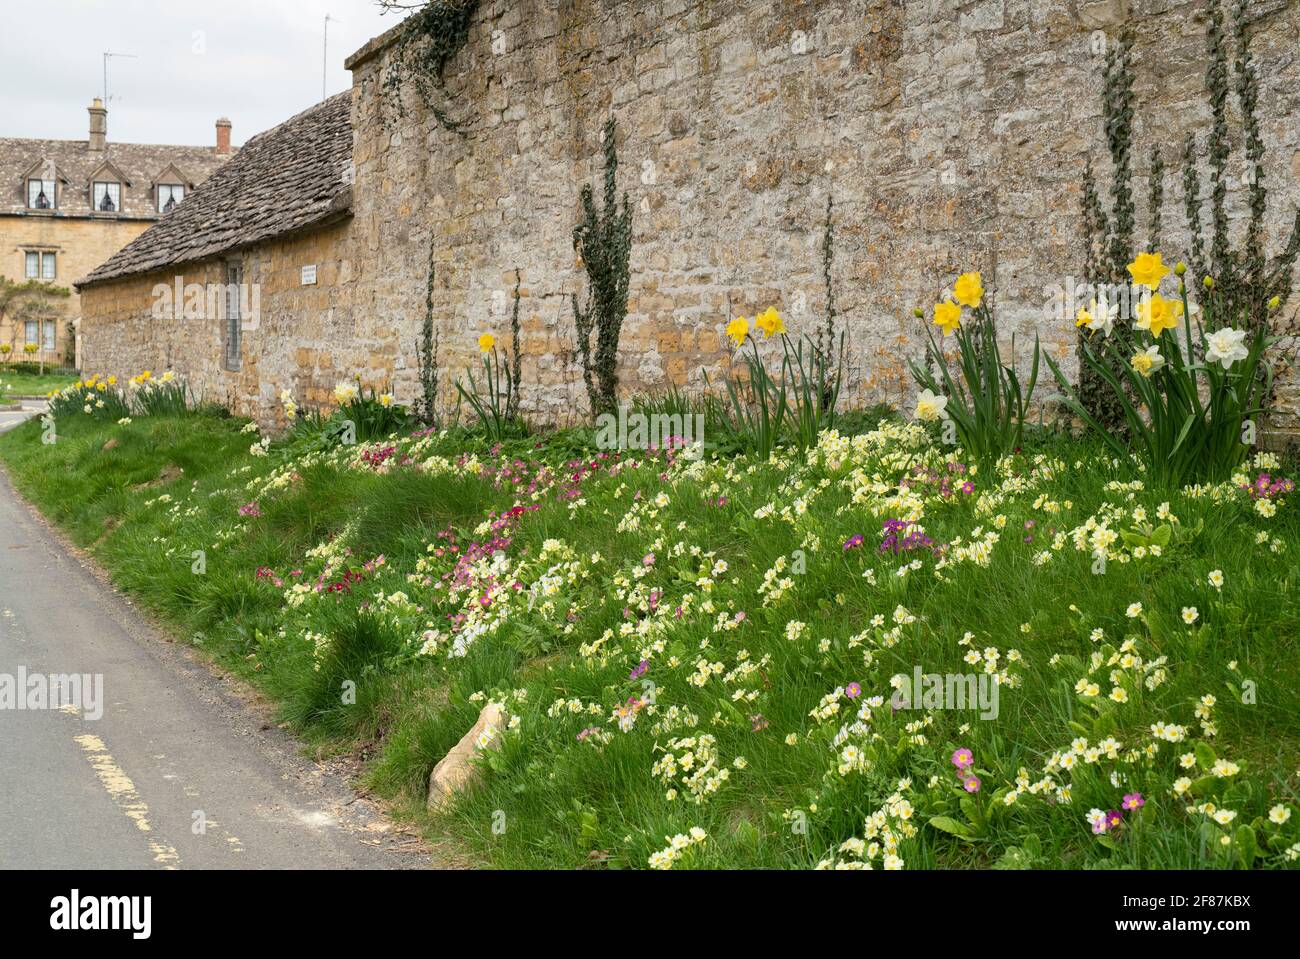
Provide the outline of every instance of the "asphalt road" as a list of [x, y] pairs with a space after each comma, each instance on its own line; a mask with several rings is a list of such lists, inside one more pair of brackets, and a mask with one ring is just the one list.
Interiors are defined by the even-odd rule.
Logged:
[[[218, 676], [185, 645], [169, 642], [49, 533], [43, 521], [21, 502], [0, 472], [0, 868], [415, 868], [430, 865], [429, 849], [397, 829], [348, 785], [345, 768], [314, 763], [236, 681]], [[101, 705], [83, 700], [81, 707], [15, 709], [17, 699], [31, 705], [32, 677], [69, 674], [102, 675]], [[13, 696], [14, 684], [26, 673], [25, 696]]]
[[[0, 433], [17, 425], [31, 416], [36, 415], [45, 410], [46, 400], [36, 400], [0, 399]], [[13, 406], [22, 406], [18, 411], [9, 408]]]

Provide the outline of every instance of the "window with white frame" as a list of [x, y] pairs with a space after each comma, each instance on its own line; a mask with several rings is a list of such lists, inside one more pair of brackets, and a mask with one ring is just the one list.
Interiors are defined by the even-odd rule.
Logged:
[[37, 344], [39, 333], [39, 321], [35, 320], [27, 320], [24, 324], [24, 344]]
[[158, 212], [167, 213], [172, 211], [183, 201], [185, 188], [180, 184], [159, 184], [158, 189]]
[[54, 279], [57, 273], [56, 264], [56, 253], [49, 251], [25, 251], [25, 278], [30, 279]]
[[114, 181], [95, 181], [93, 185], [92, 193], [93, 209], [98, 212], [121, 212], [121, 184]]
[[53, 351], [56, 347], [56, 322], [52, 320], [48, 320], [43, 322], [43, 332], [41, 345], [41, 349], [47, 351]]
[[32, 209], [54, 209], [56, 204], [56, 194], [55, 181], [51, 179], [32, 178], [27, 180], [27, 191], [28, 207]]

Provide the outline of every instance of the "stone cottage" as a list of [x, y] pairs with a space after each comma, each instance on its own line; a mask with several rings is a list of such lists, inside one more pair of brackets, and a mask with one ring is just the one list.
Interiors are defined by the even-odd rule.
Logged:
[[247, 141], [241, 152], [190, 197], [183, 207], [103, 263], [78, 284], [91, 321], [87, 325], [86, 370], [126, 374], [144, 369], [181, 371], [199, 396], [254, 415], [271, 407], [282, 388], [296, 389], [307, 402], [325, 401], [329, 391], [316, 388], [352, 371], [333, 368], [333, 354], [340, 344], [356, 344], [370, 333], [356, 327], [350, 306], [354, 258], [350, 226], [352, 195], [350, 93], [344, 92]]
[[[224, 118], [216, 120], [213, 145], [193, 146], [121, 143], [108, 140], [107, 107], [97, 98], [90, 104], [87, 140], [70, 140], [0, 137], [0, 276], [19, 283], [35, 282], [66, 288], [184, 202], [185, 196], [238, 150], [231, 146], [231, 122]], [[23, 308], [38, 305], [35, 297], [25, 297], [0, 318], [0, 346], [9, 346], [8, 359], [40, 359], [48, 363], [76, 363], [75, 333], [82, 312], [78, 296], [41, 298], [39, 310]], [[29, 345], [36, 347], [34, 355], [23, 349]]]
[[[516, 268], [522, 277], [523, 410], [534, 419], [560, 423], [579, 417], [587, 402], [575, 358], [569, 297], [586, 289], [572, 243], [580, 186], [600, 182], [601, 129], [610, 115], [618, 120], [619, 189], [630, 194], [634, 219], [630, 313], [623, 333], [620, 376], [625, 393], [695, 386], [728, 366], [723, 327], [731, 317], [778, 305], [795, 334], [821, 323], [826, 301], [822, 245], [828, 197], [834, 200], [834, 256], [830, 268], [840, 320], [851, 341], [848, 402], [908, 402], [915, 391], [900, 359], [922, 343], [911, 308], [930, 304], [956, 273], [978, 267], [995, 293], [1001, 324], [1069, 359], [1074, 325], [1056, 309], [1057, 293], [1081, 278], [1080, 181], [1085, 158], [1092, 154], [1104, 188], [1111, 178], [1101, 123], [1101, 65], [1107, 45], [1128, 20], [1136, 27], [1136, 167], [1141, 235], [1149, 146], [1165, 148], [1165, 258], [1175, 260], [1185, 247], [1179, 157], [1184, 133], [1208, 128], [1204, 89], [1206, 0], [677, 0], [481, 0], [466, 43], [445, 67], [443, 84], [429, 91], [401, 71], [403, 27], [376, 38], [348, 58], [353, 90], [262, 136], [289, 139], [338, 112], [339, 153], [317, 158], [287, 148], [274, 191], [255, 177], [242, 184], [256, 199], [236, 196], [238, 163], [257, 164], [258, 142], [192, 199], [221, 195], [232, 222], [161, 223], [83, 282], [89, 368], [116, 373], [171, 365], [240, 411], [271, 420], [281, 388], [309, 403], [323, 400], [340, 378], [393, 384], [404, 402], [416, 394], [416, 345], [430, 288], [446, 387], [473, 357], [479, 332], [507, 333]], [[1300, 189], [1300, 1], [1254, 0], [1248, 5], [1259, 72], [1271, 251], [1284, 244]], [[233, 259], [243, 278], [261, 277], [261, 326], [242, 335], [237, 370], [220, 327], [150, 319], [150, 289], [184, 260], [187, 275], [221, 277]], [[321, 195], [295, 233], [249, 231], [252, 222], [289, 223], [278, 210], [304, 200], [294, 182], [307, 168], [320, 170]], [[1283, 389], [1280, 429], [1300, 431], [1300, 393], [1292, 381]], [[1233, 175], [1228, 205], [1238, 226], [1244, 209], [1244, 178]]]

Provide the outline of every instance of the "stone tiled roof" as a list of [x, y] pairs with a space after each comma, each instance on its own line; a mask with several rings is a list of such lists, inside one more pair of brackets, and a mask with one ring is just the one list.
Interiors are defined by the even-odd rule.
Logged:
[[[187, 194], [236, 153], [218, 154], [215, 147], [118, 143], [110, 141], [104, 151], [91, 151], [86, 140], [0, 138], [0, 215], [7, 214], [54, 217], [159, 218], [154, 190], [157, 183], [182, 183]], [[26, 181], [29, 176], [40, 177], [52, 167], [57, 181], [57, 209], [34, 211], [27, 208]], [[123, 180], [121, 210], [116, 213], [100, 213], [92, 208], [92, 179]]]
[[75, 285], [79, 288], [114, 279], [206, 259], [350, 215], [352, 170], [351, 91], [345, 91], [248, 140], [238, 154], [206, 181], [172, 213], [155, 224]]

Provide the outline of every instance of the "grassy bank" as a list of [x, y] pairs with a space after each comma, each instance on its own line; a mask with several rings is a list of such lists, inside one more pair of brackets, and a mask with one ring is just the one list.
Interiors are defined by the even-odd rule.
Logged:
[[[492, 701], [511, 717], [491, 738], [481, 782], [427, 828], [453, 834], [490, 864], [511, 867], [1168, 867], [1295, 866], [1300, 823], [1292, 814], [1300, 787], [1299, 521], [1283, 486], [1150, 489], [1137, 469], [1090, 446], [1048, 437], [987, 472], [953, 460], [921, 427], [888, 421], [853, 438], [828, 433], [806, 460], [692, 459], [665, 453], [598, 453], [581, 431], [493, 448], [463, 433], [400, 438], [297, 455], [273, 443], [255, 456], [243, 422], [208, 413], [60, 421], [57, 443], [44, 445], [35, 421], [0, 438], [0, 453], [17, 487], [109, 568], [115, 583], [216, 659], [266, 689], [309, 742], [364, 755], [369, 785], [421, 817], [428, 772]], [[953, 675], [985, 701], [959, 708], [899, 683], [917, 673]], [[1295, 474], [1266, 455], [1242, 480]]]

